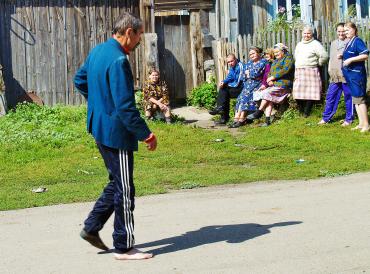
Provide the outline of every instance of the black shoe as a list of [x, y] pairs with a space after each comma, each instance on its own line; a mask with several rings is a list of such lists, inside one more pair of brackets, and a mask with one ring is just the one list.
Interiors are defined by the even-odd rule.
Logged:
[[248, 121], [249, 120], [253, 120], [261, 118], [263, 114], [263, 111], [259, 110], [258, 110], [253, 113], [247, 116]]
[[229, 124], [229, 128], [237, 128], [243, 125], [243, 123], [239, 121], [234, 121], [230, 126]]
[[226, 125], [227, 124], [227, 120], [222, 118], [220, 119], [216, 121], [215, 120], [215, 125]]
[[167, 124], [172, 124], [172, 119], [168, 117], [167, 118], [166, 116], [165, 121]]
[[268, 123], [264, 123], [259, 126], [261, 127], [267, 127], [271, 125]]
[[224, 113], [224, 111], [222, 107], [220, 106], [218, 107], [217, 107], [214, 109], [210, 111], [209, 110], [209, 114], [213, 115], [222, 114]]
[[85, 240], [95, 247], [106, 251], [110, 249], [103, 243], [103, 242], [99, 236], [99, 234], [92, 234], [87, 232], [83, 229], [80, 233], [81, 238]]

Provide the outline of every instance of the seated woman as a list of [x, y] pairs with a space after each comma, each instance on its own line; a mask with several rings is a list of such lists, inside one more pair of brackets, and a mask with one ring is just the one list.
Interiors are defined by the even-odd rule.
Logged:
[[167, 123], [171, 123], [171, 114], [169, 104], [169, 98], [167, 86], [165, 82], [160, 80], [160, 76], [159, 71], [153, 68], [149, 71], [149, 79], [145, 82], [143, 90], [144, 97], [142, 102], [145, 113], [146, 118], [153, 119], [157, 110], [161, 111], [164, 115]]
[[262, 101], [258, 110], [255, 112], [247, 116], [247, 119], [253, 120], [262, 117], [265, 110], [266, 120], [264, 126], [270, 125], [270, 117], [272, 109], [274, 104], [279, 104], [283, 102], [291, 91], [293, 83], [294, 77], [294, 63], [293, 56], [288, 52], [287, 48], [284, 44], [280, 43], [274, 46], [274, 54], [276, 58], [272, 64], [267, 81], [269, 87], [262, 91]]
[[268, 61], [267, 62], [264, 72], [261, 85], [258, 90], [256, 90], [253, 94], [253, 100], [256, 102], [258, 102], [262, 100], [262, 91], [266, 89], [268, 86], [267, 80], [271, 67], [271, 65], [275, 59], [274, 52], [273, 48], [269, 48], [265, 50], [264, 55], [264, 59]]
[[247, 113], [256, 110], [256, 106], [253, 100], [253, 92], [260, 87], [263, 75], [267, 61], [264, 59], [262, 59], [262, 49], [257, 47], [251, 47], [249, 52], [249, 56], [250, 60], [246, 64], [244, 68], [245, 74], [244, 86], [242, 91], [238, 97], [235, 109], [235, 113], [234, 122], [229, 126], [232, 128], [236, 128], [242, 126], [246, 121], [245, 117]]

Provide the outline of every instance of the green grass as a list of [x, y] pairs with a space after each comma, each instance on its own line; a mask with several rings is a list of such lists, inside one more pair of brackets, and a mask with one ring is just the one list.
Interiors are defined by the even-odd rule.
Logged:
[[[226, 131], [204, 130], [179, 124], [169, 125], [156, 122], [150, 123], [150, 127], [156, 134], [159, 142], [157, 151], [151, 153], [141, 144], [139, 150], [135, 155], [135, 180], [137, 196], [165, 192], [175, 189], [186, 189], [214, 185], [249, 182], [267, 180], [329, 177], [370, 170], [370, 134], [361, 134], [339, 126], [338, 122], [324, 126], [317, 126], [319, 111], [310, 119], [296, 118], [294, 112], [287, 113], [286, 118], [275, 123], [267, 128], [252, 126], [243, 127], [244, 134], [235, 136]], [[96, 199], [107, 182], [107, 175], [101, 158], [94, 144], [92, 137], [85, 132], [85, 107], [58, 107], [54, 108], [30, 106], [21, 106], [18, 111], [0, 119], [0, 210], [5, 210], [74, 202], [91, 201]], [[47, 188], [48, 192], [37, 194], [30, 190], [41, 186]], [[296, 159], [305, 159], [304, 163], [296, 164]], [[218, 138], [222, 138], [225, 142], [214, 142]]]

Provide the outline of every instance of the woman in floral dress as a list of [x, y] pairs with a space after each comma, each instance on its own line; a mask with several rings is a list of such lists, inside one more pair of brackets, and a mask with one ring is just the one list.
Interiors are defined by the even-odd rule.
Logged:
[[244, 68], [245, 74], [244, 86], [242, 92], [238, 97], [235, 109], [235, 115], [233, 124], [229, 126], [233, 128], [242, 126], [245, 123], [246, 119], [247, 112], [251, 112], [256, 110], [256, 105], [253, 99], [253, 93], [260, 87], [267, 62], [266, 60], [262, 58], [262, 49], [257, 47], [252, 47], [249, 52], [249, 56], [250, 60], [246, 64]]
[[143, 90], [144, 97], [143, 100], [143, 107], [145, 112], [145, 116], [149, 119], [153, 119], [157, 111], [161, 111], [164, 115], [167, 123], [171, 123], [171, 114], [169, 104], [169, 98], [167, 85], [164, 81], [160, 81], [160, 76], [159, 71], [153, 68], [149, 73], [149, 79], [145, 82]]

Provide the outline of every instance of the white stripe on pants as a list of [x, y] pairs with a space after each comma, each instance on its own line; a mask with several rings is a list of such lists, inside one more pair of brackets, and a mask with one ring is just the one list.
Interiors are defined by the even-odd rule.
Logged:
[[133, 225], [133, 215], [131, 211], [131, 201], [130, 197], [131, 193], [130, 186], [130, 172], [129, 168], [128, 155], [127, 151], [123, 150], [119, 150], [120, 165], [121, 177], [123, 201], [123, 210], [125, 227], [127, 234], [127, 248], [133, 247], [134, 243], [134, 239], [133, 234], [134, 230]]

